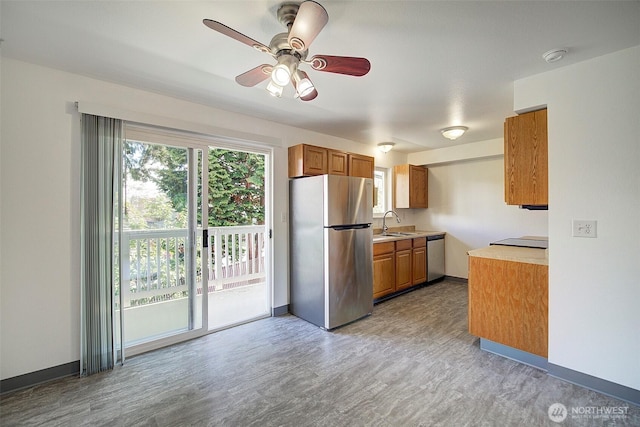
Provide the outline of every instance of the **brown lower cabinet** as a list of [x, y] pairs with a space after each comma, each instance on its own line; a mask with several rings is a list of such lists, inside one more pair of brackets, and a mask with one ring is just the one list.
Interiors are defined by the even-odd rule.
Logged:
[[468, 292], [469, 293], [468, 308], [469, 332], [474, 335], [546, 358], [548, 353], [548, 266], [537, 264], [469, 256]]
[[395, 270], [395, 242], [381, 242], [373, 245], [373, 275], [374, 281], [373, 288], [373, 298], [376, 299], [389, 294], [395, 291], [395, 279], [396, 275]]
[[373, 298], [377, 299], [425, 282], [427, 278], [427, 264], [426, 237], [377, 243], [373, 244], [374, 288]]
[[412, 257], [412, 284], [415, 285], [423, 283], [427, 281], [427, 237], [413, 238]]
[[395, 241], [396, 245], [395, 259], [396, 265], [396, 278], [395, 289], [396, 291], [405, 289], [413, 285], [412, 278], [412, 239], [408, 239], [404, 240]]

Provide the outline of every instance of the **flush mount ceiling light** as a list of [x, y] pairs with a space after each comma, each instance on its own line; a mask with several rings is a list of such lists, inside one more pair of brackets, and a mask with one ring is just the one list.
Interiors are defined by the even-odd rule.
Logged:
[[567, 49], [561, 48], [557, 49], [553, 49], [546, 52], [542, 55], [543, 59], [548, 63], [552, 63], [561, 60], [567, 52]]
[[455, 140], [462, 136], [468, 129], [468, 127], [462, 126], [451, 126], [453, 127], [448, 127], [441, 130], [442, 135], [446, 138], [451, 140]]
[[383, 142], [378, 144], [378, 148], [383, 152], [386, 153], [392, 150], [392, 149], [395, 145], [395, 143], [393, 142]]

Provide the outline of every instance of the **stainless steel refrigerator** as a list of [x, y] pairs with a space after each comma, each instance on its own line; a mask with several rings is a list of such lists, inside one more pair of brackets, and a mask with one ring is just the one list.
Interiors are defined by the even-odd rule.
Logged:
[[321, 175], [313, 177], [290, 180], [290, 311], [296, 316], [327, 330], [341, 326], [371, 314], [373, 306], [372, 203], [373, 192], [371, 179], [330, 175]]

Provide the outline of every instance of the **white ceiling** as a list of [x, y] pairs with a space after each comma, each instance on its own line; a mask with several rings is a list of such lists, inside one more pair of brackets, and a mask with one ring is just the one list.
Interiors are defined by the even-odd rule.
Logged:
[[[383, 141], [394, 141], [398, 150], [408, 152], [453, 145], [439, 134], [439, 129], [453, 125], [467, 125], [471, 130], [455, 143], [467, 143], [501, 137], [504, 117], [512, 115], [513, 81], [640, 44], [640, 1], [347, 1], [319, 0], [329, 13], [329, 22], [310, 47], [309, 56], [320, 54], [367, 57], [372, 64], [370, 74], [359, 78], [315, 71], [304, 65], [320, 94], [314, 101], [302, 102], [289, 95], [279, 99], [267, 95], [263, 83], [251, 89], [237, 85], [234, 77], [262, 63], [272, 63], [270, 57], [202, 25], [203, 17], [215, 20], [267, 45], [272, 36], [285, 30], [275, 17], [279, 0], [240, 1], [1, 1], [0, 10], [1, 55], [168, 95], [224, 109], [374, 145]], [[558, 47], [568, 48], [569, 54], [560, 62], [549, 64], [542, 59], [543, 52]], [[602, 76], [604, 84], [616, 76]]]

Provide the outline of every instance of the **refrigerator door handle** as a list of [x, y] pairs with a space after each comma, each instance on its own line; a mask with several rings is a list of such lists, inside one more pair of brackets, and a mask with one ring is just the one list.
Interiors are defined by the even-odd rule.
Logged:
[[367, 223], [363, 224], [358, 224], [342, 225], [338, 225], [326, 227], [338, 231], [348, 230], [359, 229], [365, 229], [371, 227], [371, 223]]

